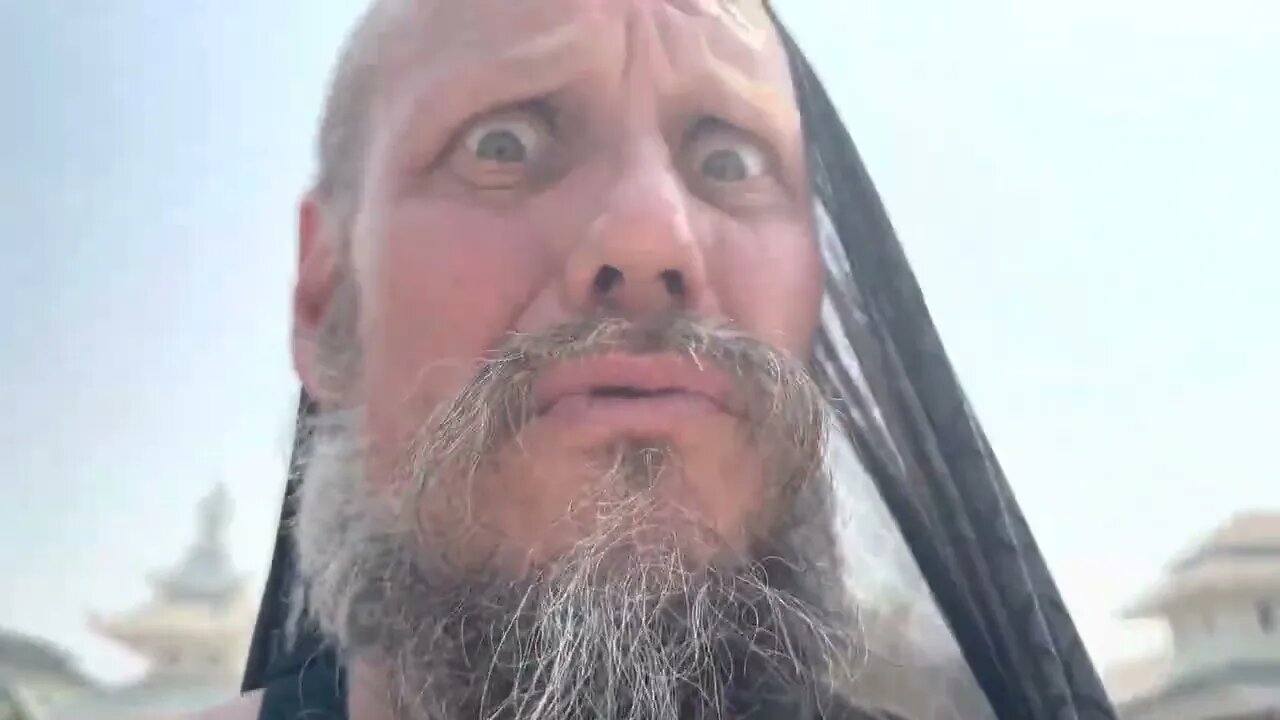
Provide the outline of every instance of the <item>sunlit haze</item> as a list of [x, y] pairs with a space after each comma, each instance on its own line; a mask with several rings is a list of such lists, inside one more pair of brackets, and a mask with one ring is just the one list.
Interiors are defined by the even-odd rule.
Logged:
[[[1208, 4], [1187, 2], [945, 3], [782, 1], [777, 3], [829, 85], [895, 221], [955, 364], [1096, 661], [1103, 666], [1159, 642], [1158, 632], [1116, 620], [1117, 611], [1158, 577], [1163, 562], [1240, 509], [1280, 506], [1280, 479], [1270, 458], [1280, 392], [1280, 297], [1274, 277], [1280, 258], [1279, 176], [1280, 78], [1280, 5], [1263, 0]], [[7, 40], [0, 49], [0, 157], [0, 307], [8, 308], [0, 348], [0, 463], [8, 481], [0, 502], [0, 626], [50, 638], [72, 651], [95, 676], [118, 681], [137, 673], [138, 662], [88, 630], [88, 616], [130, 608], [148, 597], [147, 573], [172, 564], [194, 533], [194, 502], [222, 480], [236, 503], [232, 537], [235, 560], [258, 585], [265, 576], [279, 506], [297, 388], [287, 354], [296, 201], [312, 170], [311, 142], [331, 61], [359, 2], [101, 0], [0, 3]]]

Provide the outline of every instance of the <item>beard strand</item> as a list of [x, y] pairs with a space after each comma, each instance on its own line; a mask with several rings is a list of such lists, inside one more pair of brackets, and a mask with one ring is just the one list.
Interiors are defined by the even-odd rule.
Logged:
[[[681, 318], [651, 328], [598, 318], [538, 336], [515, 338], [421, 434], [403, 465], [411, 481], [379, 496], [365, 482], [359, 424], [353, 411], [329, 413], [316, 426], [295, 529], [299, 576], [294, 604], [347, 658], [363, 657], [385, 669], [393, 706], [402, 718], [446, 719], [468, 717], [537, 720], [566, 718], [737, 718], [768, 702], [821, 702], [852, 678], [856, 622], [844, 592], [832, 528], [830, 483], [822, 468], [824, 404], [805, 374], [762, 344]], [[699, 362], [713, 362], [735, 374], [749, 399], [748, 425], [769, 469], [783, 512], [766, 531], [757, 532], [747, 552], [726, 555], [714, 563], [693, 563], [684, 552], [693, 537], [715, 542], [714, 533], [649, 491], [674, 462], [668, 448], [631, 442], [608, 449], [609, 464], [582, 497], [594, 511], [590, 530], [559, 556], [516, 579], [496, 568], [466, 567], [450, 559], [448, 536], [421, 526], [416, 508], [445, 485], [464, 484], [532, 417], [529, 399], [533, 377], [552, 362], [620, 349], [632, 352], [687, 352]]]

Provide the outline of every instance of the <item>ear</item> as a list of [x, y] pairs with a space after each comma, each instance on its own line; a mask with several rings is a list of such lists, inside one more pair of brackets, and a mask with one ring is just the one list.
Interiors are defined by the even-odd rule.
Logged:
[[324, 323], [332, 305], [337, 285], [338, 257], [340, 250], [341, 229], [337, 227], [331, 215], [312, 193], [302, 199], [299, 211], [298, 238], [299, 242], [298, 271], [293, 302], [293, 323], [292, 350], [295, 369], [309, 395], [324, 405], [333, 391], [323, 381], [324, 371], [320, 363], [321, 341]]

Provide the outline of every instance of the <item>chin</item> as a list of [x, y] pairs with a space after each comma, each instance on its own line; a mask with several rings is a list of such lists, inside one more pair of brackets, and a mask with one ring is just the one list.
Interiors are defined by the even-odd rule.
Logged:
[[[689, 437], [622, 434], [601, 443], [566, 451], [561, 444], [515, 440], [489, 472], [476, 477], [466, 501], [468, 514], [441, 518], [470, 536], [472, 544], [490, 546], [489, 563], [526, 573], [555, 565], [559, 560], [587, 549], [598, 554], [602, 570], [661, 563], [691, 570], [743, 554], [762, 499], [751, 474], [739, 466], [751, 466], [741, 452], [733, 453], [728, 445]], [[478, 522], [470, 532], [456, 526], [467, 516]]]

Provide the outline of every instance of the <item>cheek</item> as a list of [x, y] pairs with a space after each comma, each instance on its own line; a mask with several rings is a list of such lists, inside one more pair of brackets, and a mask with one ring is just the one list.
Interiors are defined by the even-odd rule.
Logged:
[[384, 213], [382, 222], [371, 222], [357, 242], [369, 243], [360, 277], [365, 400], [372, 441], [396, 449], [424, 420], [426, 410], [450, 399], [471, 378], [480, 359], [498, 343], [545, 278], [542, 245], [520, 215], [499, 215], [485, 209], [438, 201], [404, 205]]
[[708, 262], [709, 278], [726, 314], [738, 327], [803, 359], [808, 359], [819, 320], [822, 294], [822, 269], [811, 222], [805, 219], [772, 219], [752, 225], [722, 222], [716, 230], [718, 238]]

